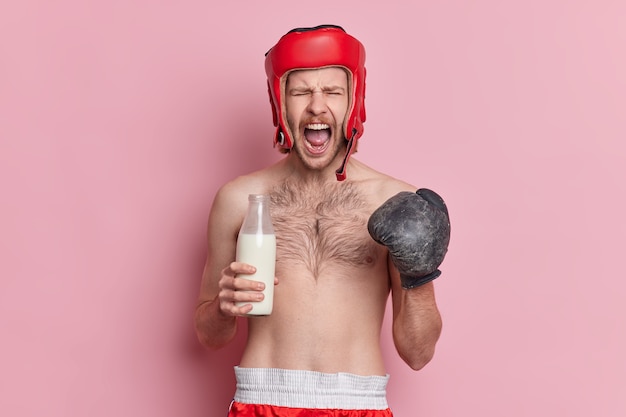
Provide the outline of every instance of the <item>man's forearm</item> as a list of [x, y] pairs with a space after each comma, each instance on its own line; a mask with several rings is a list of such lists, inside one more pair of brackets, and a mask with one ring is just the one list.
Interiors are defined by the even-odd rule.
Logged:
[[219, 308], [219, 301], [216, 299], [200, 303], [196, 309], [195, 316], [195, 325], [197, 337], [203, 346], [212, 349], [218, 349], [229, 343], [235, 336], [237, 329], [237, 322], [236, 317], [224, 315]]
[[442, 325], [441, 317], [433, 298], [429, 296], [420, 287], [409, 290], [402, 290], [399, 309], [394, 318], [393, 329], [394, 343], [399, 354], [406, 363], [414, 370], [420, 370], [434, 357], [435, 347], [441, 333]]

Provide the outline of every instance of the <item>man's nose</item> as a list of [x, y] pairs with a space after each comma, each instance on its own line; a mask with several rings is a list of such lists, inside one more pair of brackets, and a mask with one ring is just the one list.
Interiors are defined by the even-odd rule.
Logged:
[[326, 111], [327, 107], [325, 94], [321, 91], [314, 91], [311, 95], [308, 108], [309, 112], [316, 115], [324, 113]]

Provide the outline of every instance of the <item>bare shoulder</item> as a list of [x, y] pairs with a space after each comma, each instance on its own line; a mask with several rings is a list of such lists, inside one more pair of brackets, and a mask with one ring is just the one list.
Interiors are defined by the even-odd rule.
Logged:
[[213, 202], [212, 212], [222, 214], [235, 220], [242, 219], [247, 209], [248, 203], [248, 196], [251, 194], [263, 194], [268, 193], [271, 188], [273, 183], [271, 170], [265, 169], [240, 176], [231, 180], [220, 187], [217, 192]]
[[374, 206], [378, 206], [399, 192], [406, 191], [414, 192], [418, 189], [414, 185], [402, 180], [376, 170], [360, 162], [355, 161], [356, 165], [354, 171], [356, 174], [354, 180], [368, 199]]

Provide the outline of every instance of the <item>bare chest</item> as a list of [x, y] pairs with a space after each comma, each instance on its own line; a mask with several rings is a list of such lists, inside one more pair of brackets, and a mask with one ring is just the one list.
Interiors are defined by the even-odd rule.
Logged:
[[277, 268], [303, 268], [317, 278], [328, 268], [365, 268], [373, 266], [380, 253], [380, 248], [371, 238], [367, 231], [367, 223], [371, 210], [356, 188], [351, 184], [341, 184], [322, 186], [318, 184], [297, 184], [286, 182], [272, 190], [272, 215], [277, 241]]

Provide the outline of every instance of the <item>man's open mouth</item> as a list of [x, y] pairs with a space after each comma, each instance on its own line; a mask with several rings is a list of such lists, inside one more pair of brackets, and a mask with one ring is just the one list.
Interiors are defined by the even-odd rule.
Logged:
[[329, 145], [332, 132], [328, 124], [320, 123], [312, 123], [306, 125], [304, 130], [305, 144], [307, 148], [311, 153], [318, 154], [323, 153]]

